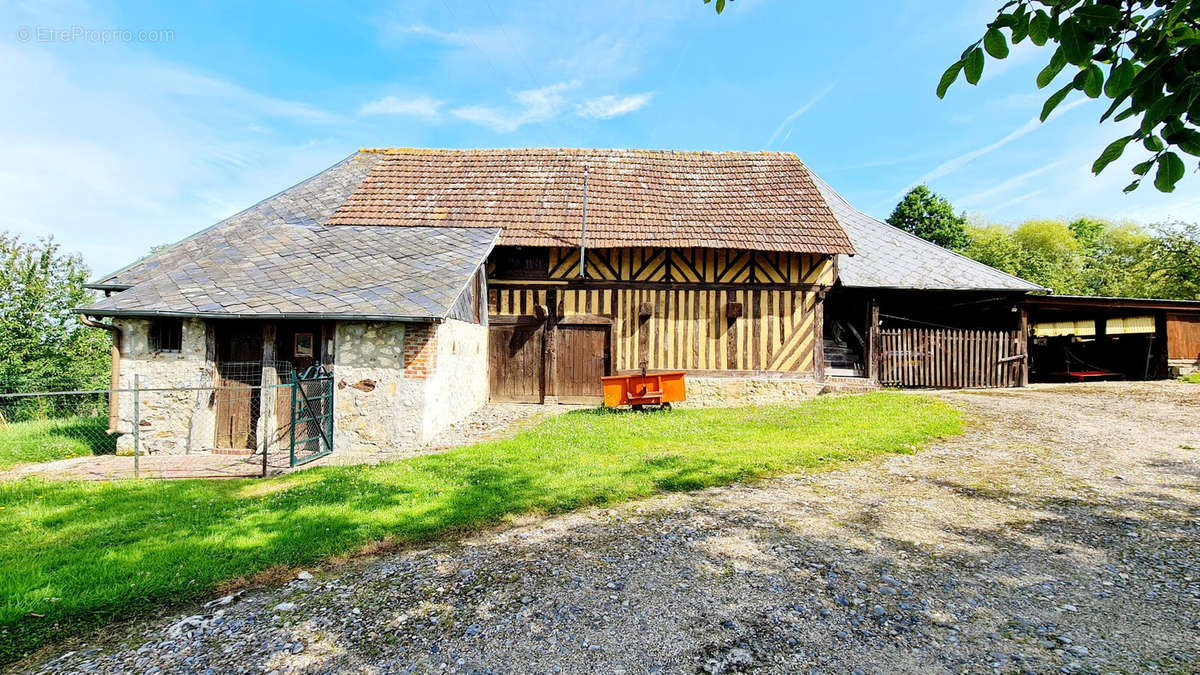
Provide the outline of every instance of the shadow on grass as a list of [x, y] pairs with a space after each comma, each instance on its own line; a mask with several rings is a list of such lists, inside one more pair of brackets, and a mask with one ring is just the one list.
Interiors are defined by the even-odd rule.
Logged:
[[30, 420], [10, 423], [0, 427], [0, 469], [26, 463], [45, 462], [79, 456], [115, 454], [116, 436], [107, 433], [107, 419], [103, 417], [66, 417], [68, 418]]
[[[665, 491], [691, 490], [819, 464], [843, 446], [847, 457], [903, 451], [909, 444], [960, 431], [957, 414], [944, 404], [903, 395], [872, 396], [812, 404], [801, 414], [739, 410], [681, 411], [632, 415], [585, 409], [552, 418], [512, 438], [376, 466], [324, 467], [266, 480], [81, 483], [28, 480], [0, 482], [0, 528], [0, 661], [10, 661], [50, 639], [155, 608], [197, 599], [227, 580], [247, 577], [276, 566], [305, 566], [382, 539], [408, 543], [495, 524], [508, 515], [532, 512], [558, 513], [585, 506], [610, 504]], [[277, 489], [256, 492], [248, 487], [272, 485]]]

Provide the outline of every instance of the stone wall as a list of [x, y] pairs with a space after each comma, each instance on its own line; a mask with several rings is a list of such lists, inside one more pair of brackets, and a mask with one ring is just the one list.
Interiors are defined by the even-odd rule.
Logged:
[[340, 322], [336, 331], [334, 376], [335, 388], [334, 449], [339, 461], [372, 460], [405, 456], [452, 423], [462, 420], [487, 402], [487, 327], [450, 319], [440, 324], [365, 322]]
[[702, 407], [727, 407], [770, 404], [806, 400], [821, 393], [824, 386], [811, 377], [709, 377], [687, 375], [686, 380], [686, 405]]
[[336, 327], [334, 369], [334, 453], [352, 455], [390, 453], [396, 447], [417, 441], [422, 431], [422, 410], [424, 398], [424, 380], [404, 376], [404, 358], [407, 324], [392, 322], [339, 322]]
[[1177, 371], [1181, 375], [1200, 373], [1200, 360], [1176, 359], [1170, 359], [1168, 363], [1169, 367]]
[[[206, 327], [202, 320], [182, 320], [182, 346], [179, 352], [157, 352], [150, 349], [149, 330], [152, 321], [137, 319], [118, 319], [112, 322], [122, 330], [120, 377], [120, 389], [132, 389], [137, 375], [142, 389], [211, 386], [213, 365], [206, 357]], [[144, 391], [139, 394], [140, 451], [149, 454], [182, 454], [208, 452], [213, 446], [215, 426], [209, 391]], [[133, 453], [134, 399], [132, 392], [120, 394], [119, 436], [117, 443], [117, 453], [129, 454]]]
[[464, 419], [487, 403], [489, 382], [488, 367], [488, 327], [457, 320], [448, 320], [437, 326], [435, 368], [427, 377], [426, 401], [424, 412], [422, 441], [426, 441], [448, 426]]

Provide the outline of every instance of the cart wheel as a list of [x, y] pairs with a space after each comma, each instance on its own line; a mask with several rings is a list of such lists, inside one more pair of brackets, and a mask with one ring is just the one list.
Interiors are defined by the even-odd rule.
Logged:
[[669, 402], [663, 402], [660, 406], [660, 410], [667, 411], [671, 410], [673, 405]]
[[641, 404], [633, 404], [630, 408], [634, 411], [642, 411], [643, 409], [643, 405]]

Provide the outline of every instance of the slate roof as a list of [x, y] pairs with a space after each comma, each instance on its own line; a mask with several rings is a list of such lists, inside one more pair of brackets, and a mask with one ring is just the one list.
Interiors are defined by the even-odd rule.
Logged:
[[587, 171], [587, 245], [594, 248], [638, 246], [683, 247], [693, 246], [833, 254], [854, 252], [854, 248], [815, 187], [809, 170], [794, 154], [759, 152], [686, 152], [635, 150], [563, 149], [431, 150], [395, 148], [363, 152], [379, 158], [364, 180], [326, 222], [331, 225], [502, 227], [500, 245], [579, 246], [586, 167]]
[[841, 256], [838, 261], [838, 276], [842, 286], [932, 290], [1044, 291], [1042, 287], [941, 247], [858, 211], [819, 177], [813, 174], [814, 182], [843, 229], [847, 232], [857, 251], [854, 256]]
[[444, 318], [493, 247], [499, 233], [495, 228], [440, 228], [326, 227], [319, 225], [266, 224], [250, 232], [231, 232], [224, 243], [205, 246], [202, 255], [165, 267], [160, 265], [153, 275], [127, 289], [79, 310], [87, 314], [101, 316], [198, 316], [216, 318], [306, 318], [331, 317], [382, 320], [424, 320]]

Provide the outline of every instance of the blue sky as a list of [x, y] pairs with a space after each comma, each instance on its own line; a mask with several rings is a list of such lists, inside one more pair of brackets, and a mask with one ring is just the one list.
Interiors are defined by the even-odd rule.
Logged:
[[[472, 0], [363, 3], [335, 9], [323, 3], [146, 3], [0, 2], [0, 90], [5, 100], [0, 109], [0, 228], [33, 236], [52, 234], [99, 273], [122, 266], [155, 245], [177, 240], [315, 173], [362, 147], [616, 147], [793, 151], [860, 209], [884, 218], [909, 186], [924, 181], [967, 211], [998, 222], [1087, 214], [1146, 222], [1200, 219], [1198, 179], [1189, 174], [1171, 196], [1147, 188], [1122, 196], [1132, 158], [1114, 164], [1098, 179], [1089, 173], [1093, 158], [1121, 128], [1097, 125], [1101, 104], [1070, 99], [1046, 125], [1034, 123], [1044, 96], [1033, 87], [1034, 76], [1048, 55], [1023, 47], [1002, 64], [989, 62], [979, 88], [957, 83], [942, 102], [933, 93], [938, 77], [995, 12], [993, 0], [923, 0], [847, 3], [735, 0], [720, 17], [698, 0], [594, 0], [589, 2]], [[75, 30], [123, 29], [127, 37]], [[164, 40], [139, 31], [171, 31]]]

